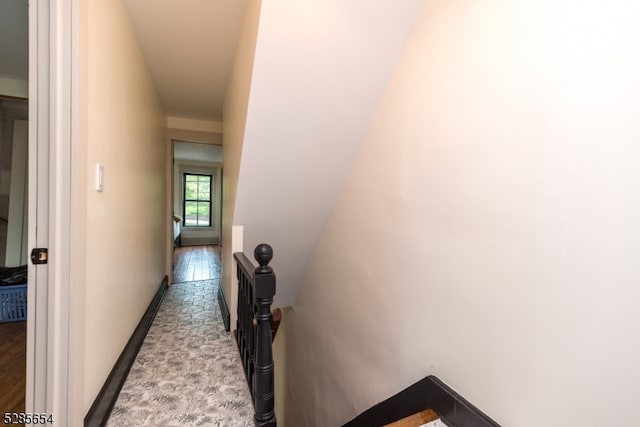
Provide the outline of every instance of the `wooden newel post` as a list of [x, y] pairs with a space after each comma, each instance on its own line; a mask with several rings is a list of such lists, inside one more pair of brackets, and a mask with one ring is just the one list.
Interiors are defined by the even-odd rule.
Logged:
[[255, 289], [254, 322], [256, 329], [255, 356], [254, 361], [254, 392], [255, 420], [256, 426], [276, 426], [276, 420], [274, 406], [274, 367], [272, 349], [271, 320], [271, 306], [275, 292], [276, 283], [275, 274], [269, 264], [273, 256], [273, 248], [267, 244], [260, 244], [255, 248], [254, 256], [259, 265], [254, 271], [255, 283]]

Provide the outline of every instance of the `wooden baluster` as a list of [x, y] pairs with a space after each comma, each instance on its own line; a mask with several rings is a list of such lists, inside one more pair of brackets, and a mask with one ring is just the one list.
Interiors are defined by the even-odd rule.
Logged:
[[244, 322], [246, 307], [244, 293], [245, 295], [245, 288], [246, 284], [244, 279], [245, 275], [239, 263], [237, 267], [238, 287], [238, 294], [236, 339], [241, 358], [245, 371], [246, 373], [246, 369], [244, 353], [245, 329]]
[[255, 282], [254, 296], [255, 300], [254, 311], [255, 315], [254, 322], [256, 331], [255, 340], [254, 375], [254, 392], [255, 420], [256, 426], [276, 426], [276, 420], [274, 408], [274, 370], [271, 334], [271, 306], [275, 292], [275, 275], [269, 264], [273, 256], [273, 249], [268, 244], [260, 244], [255, 248], [254, 255], [259, 265], [255, 270], [254, 276]]
[[253, 286], [249, 277], [245, 275], [246, 289], [244, 304], [245, 304], [244, 333], [245, 339], [244, 344], [245, 364], [245, 368], [248, 384], [252, 384], [253, 355], [252, 342], [254, 338], [254, 328], [252, 323], [253, 319]]
[[237, 326], [236, 333], [236, 339], [245, 375], [249, 381], [248, 371], [249, 365], [249, 349], [247, 343], [250, 338], [250, 330], [249, 325], [251, 324], [252, 312], [252, 304], [248, 294], [251, 288], [250, 279], [239, 263], [237, 268], [238, 286]]
[[248, 356], [247, 341], [249, 332], [247, 328], [248, 307], [247, 294], [249, 285], [247, 282], [246, 274], [243, 271], [242, 278], [242, 299], [239, 301], [242, 306], [242, 316], [241, 321], [242, 335], [241, 348], [240, 348], [243, 364], [244, 371], [246, 375], [248, 364]]
[[255, 331], [253, 303], [254, 299], [254, 286], [249, 282], [249, 278], [247, 278], [248, 283], [247, 288], [247, 303], [246, 308], [247, 312], [246, 323], [246, 332], [247, 360], [246, 371], [247, 379], [252, 396], [254, 392], [252, 385], [253, 385], [253, 381], [255, 361]]
[[236, 327], [234, 333], [239, 350], [240, 348], [241, 334], [242, 334], [240, 326], [241, 313], [242, 309], [240, 301], [241, 301], [242, 286], [241, 283], [241, 270], [239, 262], [236, 267], [238, 280], [237, 282], [238, 290], [238, 303], [236, 309], [237, 316], [236, 323]]

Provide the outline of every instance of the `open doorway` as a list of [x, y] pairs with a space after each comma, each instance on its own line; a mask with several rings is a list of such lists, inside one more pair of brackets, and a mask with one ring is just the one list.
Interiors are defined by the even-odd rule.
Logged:
[[9, 98], [0, 95], [0, 389], [4, 391], [0, 395], [0, 412], [25, 412], [26, 377], [27, 289], [27, 212], [28, 189], [27, 180], [28, 124], [27, 120], [28, 104], [27, 99]]
[[222, 197], [222, 145], [173, 140], [173, 224], [174, 258], [172, 283], [187, 282], [220, 278], [221, 266], [219, 243], [221, 239]]
[[29, 51], [28, 0], [8, 0], [0, 2], [0, 391], [0, 413], [25, 412], [27, 343], [27, 279], [28, 233], [28, 117], [29, 110], [28, 97]]

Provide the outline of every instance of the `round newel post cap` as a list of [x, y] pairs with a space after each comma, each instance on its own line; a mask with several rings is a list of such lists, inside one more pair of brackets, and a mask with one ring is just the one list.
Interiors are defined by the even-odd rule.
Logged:
[[254, 256], [259, 265], [256, 269], [256, 273], [270, 273], [274, 270], [267, 264], [272, 260], [273, 256], [273, 250], [271, 246], [265, 243], [260, 243], [262, 244], [257, 245], [254, 251]]

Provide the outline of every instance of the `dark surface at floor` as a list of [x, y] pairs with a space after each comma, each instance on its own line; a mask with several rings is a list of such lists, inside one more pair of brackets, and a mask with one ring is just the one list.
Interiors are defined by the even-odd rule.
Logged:
[[7, 412], [25, 412], [26, 360], [26, 321], [0, 323], [0, 416]]

